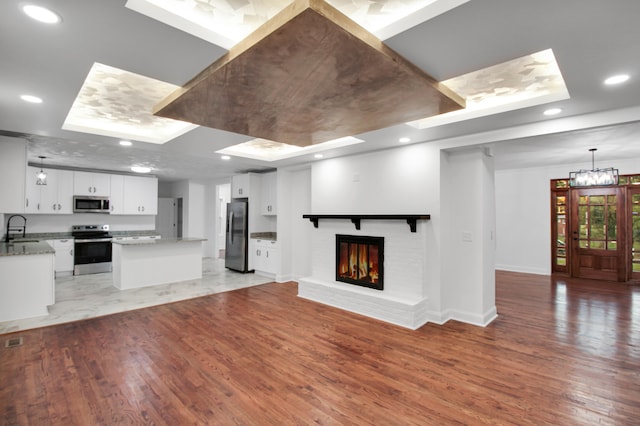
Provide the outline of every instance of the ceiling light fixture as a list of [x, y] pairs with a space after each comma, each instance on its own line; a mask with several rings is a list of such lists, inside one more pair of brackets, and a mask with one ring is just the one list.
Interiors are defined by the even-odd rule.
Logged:
[[597, 148], [591, 148], [590, 151], [592, 155], [592, 170], [580, 170], [576, 172], [570, 172], [570, 187], [577, 187], [602, 186], [609, 185], [618, 185], [618, 170], [612, 167], [604, 169], [595, 169], [594, 155]]
[[220, 158], [223, 160], [230, 160], [231, 157], [227, 155], [222, 155]]
[[400, 139], [399, 137], [399, 142], [402, 143], [407, 143], [411, 141], [411, 139], [407, 137], [401, 137]]
[[630, 76], [626, 74], [618, 74], [620, 75], [615, 75], [608, 78], [604, 81], [605, 86], [606, 85], [615, 85], [623, 83], [629, 80]]
[[126, 140], [122, 140], [118, 143], [122, 146], [131, 146], [132, 144], [132, 142]]
[[50, 24], [56, 24], [61, 22], [61, 16], [49, 9], [44, 7], [31, 4], [28, 4], [22, 7], [23, 12], [31, 18], [40, 22]]
[[133, 172], [138, 173], [149, 173], [151, 170], [151, 168], [144, 166], [132, 166], [131, 169]]
[[43, 100], [42, 99], [38, 97], [33, 95], [24, 94], [19, 97], [23, 100], [23, 101], [31, 103], [35, 103], [38, 104], [43, 102]]
[[315, 153], [314, 158], [319, 159], [323, 158], [324, 157], [323, 154], [316, 154]]
[[560, 108], [550, 108], [552, 109], [548, 109], [543, 112], [544, 115], [549, 116], [556, 115], [562, 112], [562, 109]]
[[38, 171], [36, 175], [37, 179], [36, 181], [36, 185], [47, 185], [47, 180], [46, 182], [47, 174], [43, 169], [43, 160], [47, 157], [43, 156], [39, 156], [38, 158], [40, 158], [41, 162], [41, 167], [39, 171]]

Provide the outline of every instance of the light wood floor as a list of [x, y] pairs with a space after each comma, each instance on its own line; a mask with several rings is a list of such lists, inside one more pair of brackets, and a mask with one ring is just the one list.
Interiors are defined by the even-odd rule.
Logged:
[[[437, 424], [529, 424], [580, 425], [603, 424], [640, 425], [640, 288], [622, 284], [564, 279], [500, 272], [496, 275], [498, 319], [485, 329], [451, 321], [444, 326], [430, 325], [411, 331], [295, 297], [296, 283], [263, 285], [115, 315], [2, 336], [0, 352], [0, 420], [2, 424], [112, 425], [117, 424], [244, 424], [248, 425], [323, 424], [424, 425]], [[24, 345], [4, 349], [4, 339], [24, 337]]]

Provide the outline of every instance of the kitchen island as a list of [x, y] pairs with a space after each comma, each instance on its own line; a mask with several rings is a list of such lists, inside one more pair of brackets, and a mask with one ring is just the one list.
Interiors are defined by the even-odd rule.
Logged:
[[202, 242], [207, 239], [195, 238], [168, 239], [164, 238], [155, 240], [138, 240], [112, 241], [113, 285], [120, 290], [136, 288], [183, 281], [193, 280], [202, 278]]
[[56, 251], [46, 242], [14, 242], [6, 243], [2, 242], [0, 246], [0, 322], [39, 316], [48, 315], [47, 306], [55, 304], [54, 256]]

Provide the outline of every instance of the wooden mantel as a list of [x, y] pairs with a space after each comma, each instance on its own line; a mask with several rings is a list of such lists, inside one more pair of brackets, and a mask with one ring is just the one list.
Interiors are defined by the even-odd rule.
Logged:
[[318, 228], [318, 223], [320, 219], [346, 219], [350, 220], [354, 223], [356, 230], [360, 230], [361, 226], [361, 220], [406, 220], [406, 221], [410, 228], [411, 232], [416, 232], [417, 220], [430, 220], [430, 214], [414, 215], [407, 215], [391, 214], [387, 215], [375, 214], [362, 215], [354, 214], [304, 214], [303, 218], [309, 219], [313, 223], [315, 228]]

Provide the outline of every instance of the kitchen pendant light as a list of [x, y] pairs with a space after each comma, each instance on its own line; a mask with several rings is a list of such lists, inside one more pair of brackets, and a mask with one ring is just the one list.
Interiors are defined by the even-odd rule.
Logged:
[[37, 158], [40, 158], [41, 162], [41, 167], [40, 171], [38, 171], [36, 177], [37, 175], [36, 185], [47, 185], [46, 177], [47, 179], [47, 174], [43, 169], [43, 159], [47, 157], [44, 156], [40, 156]]
[[619, 176], [618, 174], [618, 170], [612, 167], [604, 169], [595, 169], [594, 155], [597, 148], [592, 148], [588, 150], [592, 153], [592, 170], [581, 170], [574, 172], [570, 172], [570, 187], [577, 187], [602, 186], [611, 185], [617, 185]]

